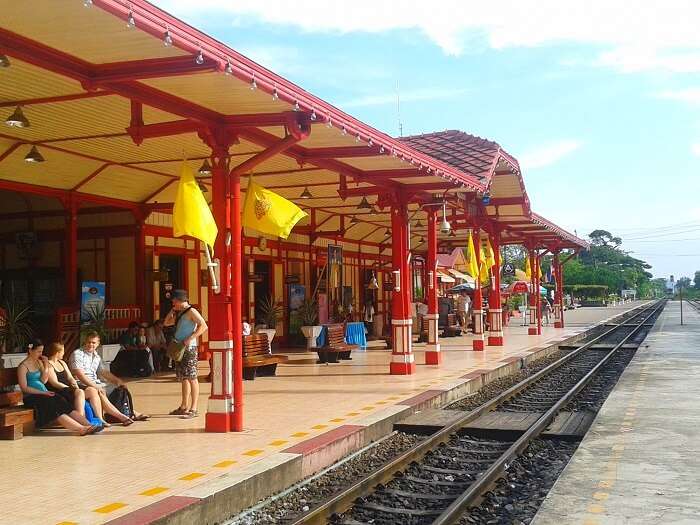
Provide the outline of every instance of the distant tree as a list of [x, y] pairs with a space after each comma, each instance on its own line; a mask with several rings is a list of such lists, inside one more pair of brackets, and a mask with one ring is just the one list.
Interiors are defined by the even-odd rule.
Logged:
[[683, 290], [687, 290], [692, 287], [691, 286], [691, 279], [688, 277], [681, 277], [677, 279], [676, 284], [676, 289], [684, 288], [683, 289]]
[[611, 233], [605, 230], [597, 229], [592, 232], [589, 235], [591, 242], [594, 246], [606, 246], [612, 242], [613, 237]]
[[700, 270], [699, 270], [695, 272], [694, 277], [694, 287], [696, 290], [700, 290]]

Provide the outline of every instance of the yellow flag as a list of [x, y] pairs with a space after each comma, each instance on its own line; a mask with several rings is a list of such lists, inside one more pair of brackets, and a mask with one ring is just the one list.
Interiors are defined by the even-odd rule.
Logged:
[[481, 239], [482, 251], [482, 259], [486, 265], [489, 271], [495, 264], [495, 258], [493, 249], [490, 242], [490, 239], [488, 237]]
[[476, 280], [478, 275], [478, 268], [476, 258], [476, 253], [475, 251], [471, 232], [469, 232], [467, 243], [468, 243], [467, 250], [467, 273]]
[[173, 233], [175, 237], [187, 235], [199, 239], [213, 248], [218, 231], [216, 223], [209, 207], [188, 164], [184, 160], [181, 169], [180, 178], [173, 210]]
[[532, 272], [530, 263], [530, 259], [529, 255], [525, 255], [525, 272], [526, 278], [529, 282], [530, 281], [532, 277]]
[[243, 216], [242, 225], [260, 232], [286, 239], [297, 222], [308, 215], [292, 202], [269, 190], [255, 183], [251, 176], [248, 183], [243, 211]]

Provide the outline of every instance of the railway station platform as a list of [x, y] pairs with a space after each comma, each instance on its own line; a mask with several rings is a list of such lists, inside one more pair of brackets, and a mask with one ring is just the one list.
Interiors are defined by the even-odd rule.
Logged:
[[680, 308], [678, 300], [668, 303], [649, 335], [625, 371], [599, 413], [593, 425], [556, 483], [532, 523], [538, 525], [583, 524], [587, 525], [660, 524], [697, 524], [700, 520], [700, 494], [698, 490], [698, 473], [700, 469], [700, 443], [697, 432], [700, 421], [700, 313], [684, 303], [684, 326], [680, 326]]
[[[0, 490], [0, 524], [71, 524], [122, 523], [132, 525], [142, 523], [190, 523], [221, 522], [223, 508], [240, 509], [303, 478], [389, 432], [394, 421], [423, 408], [440, 405], [476, 390], [484, 383], [517, 370], [521, 363], [566, 341], [572, 342], [593, 325], [644, 303], [640, 302], [605, 308], [586, 308], [567, 312], [565, 329], [544, 328], [541, 336], [527, 336], [527, 327], [512, 325], [506, 329], [505, 347], [488, 347], [482, 352], [472, 352], [470, 336], [441, 340], [445, 361], [439, 366], [419, 365], [415, 375], [404, 376], [387, 374], [391, 351], [371, 346], [366, 352], [353, 352], [353, 361], [317, 366], [313, 353], [290, 353], [290, 363], [279, 366], [277, 377], [264, 377], [245, 382], [245, 432], [220, 434], [204, 432], [203, 417], [187, 421], [166, 414], [178, 404], [180, 386], [169, 374], [130, 383], [137, 410], [153, 415], [151, 421], [125, 428], [115, 426], [98, 435], [81, 438], [68, 435], [63, 431], [41, 431], [14, 442], [0, 442], [4, 488]], [[202, 383], [200, 406], [204, 407], [209, 393], [209, 383]], [[423, 363], [423, 345], [415, 345], [416, 363]], [[27, 490], [8, 490], [24, 486]], [[201, 378], [209, 371], [202, 369]]]

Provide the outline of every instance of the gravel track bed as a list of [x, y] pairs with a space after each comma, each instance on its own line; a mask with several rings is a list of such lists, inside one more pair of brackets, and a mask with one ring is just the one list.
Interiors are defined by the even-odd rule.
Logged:
[[474, 394], [447, 406], [445, 409], [467, 411], [474, 410], [486, 402], [500, 395], [502, 392], [548, 366], [568, 353], [568, 351], [557, 350], [548, 356], [539, 359], [530, 363], [516, 373], [495, 380], [484, 386]]
[[542, 502], [561, 473], [578, 446], [578, 442], [536, 439], [532, 441], [524, 453], [512, 462], [505, 477], [498, 480], [496, 488], [488, 492], [480, 505], [471, 509], [459, 520], [459, 525], [527, 525], [532, 521]]
[[398, 433], [391, 436], [336, 468], [283, 496], [278, 498], [272, 497], [269, 503], [257, 510], [247, 515], [228, 521], [226, 525], [247, 525], [280, 524], [289, 523], [314, 506], [328, 499], [338, 491], [347, 487], [397, 456], [399, 452], [405, 451], [424, 438], [416, 435]]
[[623, 372], [636, 353], [636, 350], [628, 349], [619, 349], [607, 364], [604, 369], [599, 372], [585, 388], [574, 397], [564, 410], [569, 411], [582, 411], [597, 412], [602, 406], [608, 396], [612, 391]]

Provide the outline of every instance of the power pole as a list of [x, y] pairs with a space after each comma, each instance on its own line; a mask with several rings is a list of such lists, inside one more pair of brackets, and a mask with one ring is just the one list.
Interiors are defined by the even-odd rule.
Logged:
[[683, 299], [682, 292], [683, 288], [682, 283], [679, 283], [679, 287], [680, 307], [680, 323], [682, 327], [683, 325]]

